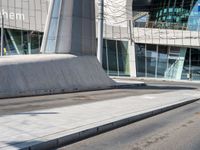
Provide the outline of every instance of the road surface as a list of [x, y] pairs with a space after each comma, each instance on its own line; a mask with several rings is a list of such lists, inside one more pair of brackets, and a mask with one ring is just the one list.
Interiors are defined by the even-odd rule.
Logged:
[[124, 127], [93, 137], [71, 145], [65, 147], [58, 150], [199, 150], [200, 148], [200, 101], [196, 102], [171, 111], [140, 121]]
[[0, 99], [0, 116], [7, 115], [24, 112], [31, 111], [46, 109], [53, 108], [63, 107], [71, 105], [77, 105], [85, 103], [90, 103], [98, 101], [103, 101], [109, 99], [113, 99], [123, 97], [135, 96], [147, 94], [157, 94], [165, 92], [175, 91], [177, 90], [192, 89], [196, 90], [200, 88], [199, 84], [190, 84], [169, 82], [153, 81], [147, 81], [147, 86], [127, 88], [117, 89], [104, 90], [98, 91], [84, 92], [65, 94], [52, 95], [42, 96], [30, 97], [18, 98], [4, 99]]

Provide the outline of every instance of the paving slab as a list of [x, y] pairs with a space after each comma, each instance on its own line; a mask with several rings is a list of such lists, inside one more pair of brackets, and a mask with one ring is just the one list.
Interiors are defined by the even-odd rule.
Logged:
[[196, 90], [180, 90], [182, 91], [177, 91], [158, 94], [151, 94], [139, 96], [132, 96], [123, 98], [100, 101], [92, 103], [83, 104], [58, 108], [35, 111], [28, 112], [18, 113], [11, 115], [0, 117], [0, 149], [6, 150], [19, 149], [50, 149], [65, 145], [65, 144], [85, 138], [105, 131], [130, 122], [131, 121], [136, 121], [155, 114], [174, 108], [173, 106], [177, 107], [184, 104], [194, 101], [200, 98], [200, 92]]

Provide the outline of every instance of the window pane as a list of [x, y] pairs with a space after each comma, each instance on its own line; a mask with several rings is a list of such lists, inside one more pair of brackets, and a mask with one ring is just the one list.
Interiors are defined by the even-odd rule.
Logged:
[[118, 75], [117, 61], [116, 52], [116, 41], [112, 40], [107, 40], [108, 52], [109, 66], [109, 71], [110, 75]]
[[136, 63], [137, 77], [145, 77], [145, 45], [143, 44], [135, 44], [136, 58]]
[[147, 59], [147, 77], [155, 77], [156, 65], [157, 53], [156, 49], [156, 45], [147, 45], [147, 54], [146, 52], [147, 56], [146, 55]]
[[164, 78], [165, 72], [167, 68], [168, 54], [168, 47], [166, 46], [159, 46], [158, 57], [158, 62], [157, 69], [158, 67], [157, 72], [157, 77], [160, 78]]

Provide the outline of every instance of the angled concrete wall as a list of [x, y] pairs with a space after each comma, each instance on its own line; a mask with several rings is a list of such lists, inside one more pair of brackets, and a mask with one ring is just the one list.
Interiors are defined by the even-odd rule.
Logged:
[[96, 57], [95, 15], [94, 0], [51, 0], [50, 7], [51, 12], [48, 18], [42, 47], [43, 53], [55, 53], [53, 54], [49, 54], [26, 56], [17, 56], [5, 57], [0, 59], [0, 98], [22, 96], [38, 95], [80, 91], [91, 90], [104, 89], [112, 87], [115, 83], [106, 74], [99, 63]]
[[51, 94], [69, 92], [83, 91], [110, 88], [114, 83], [106, 74], [101, 68], [96, 58], [92, 56], [84, 56], [78, 57], [73, 55], [57, 54], [52, 55], [43, 55], [21, 56], [13, 56], [2, 58], [0, 60], [0, 71], [1, 69], [0, 78], [0, 98], [11, 97], [36, 95]]

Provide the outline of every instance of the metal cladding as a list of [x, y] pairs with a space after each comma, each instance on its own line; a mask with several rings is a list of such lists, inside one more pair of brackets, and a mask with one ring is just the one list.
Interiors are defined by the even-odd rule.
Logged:
[[47, 24], [45, 32], [44, 39], [42, 47], [42, 53], [55, 53], [64, 54], [87, 55], [96, 55], [96, 41], [95, 18], [95, 4], [94, 0], [57, 0], [55, 1], [51, 1], [50, 8], [51, 6], [51, 12], [48, 17]]

